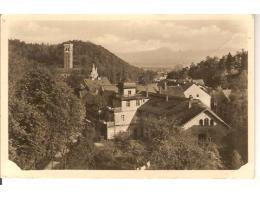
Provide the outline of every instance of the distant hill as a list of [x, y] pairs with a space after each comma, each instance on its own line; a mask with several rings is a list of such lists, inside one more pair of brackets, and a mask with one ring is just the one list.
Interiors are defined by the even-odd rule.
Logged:
[[116, 54], [118, 55], [126, 61], [134, 65], [141, 67], [158, 68], [158, 67], [163, 68], [161, 67], [167, 68], [176, 69], [176, 66], [181, 65], [185, 66], [190, 64], [193, 62], [195, 63], [200, 61], [206, 57], [207, 56], [221, 56], [228, 53], [230, 51], [235, 54], [236, 50], [235, 49], [231, 51], [230, 49], [207, 50], [195, 50], [197, 51], [187, 50], [183, 51], [179, 50], [175, 50], [175, 51], [169, 48], [163, 47], [165, 48], [161, 48], [148, 51], [131, 52], [121, 53]]
[[[116, 82], [120, 80], [120, 79], [137, 80], [139, 75], [144, 72], [144, 70], [129, 64], [103, 47], [89, 42], [78, 41], [74, 40], [75, 41], [69, 41], [63, 42], [65, 43], [69, 42], [73, 43], [74, 47], [73, 61], [74, 67], [85, 69], [84, 70], [86, 77], [90, 72], [93, 64], [97, 65], [99, 75], [108, 77], [112, 82]], [[14, 75], [15, 72], [23, 73], [21, 68], [25, 67], [38, 65], [50, 68], [50, 69], [63, 67], [63, 44], [64, 43], [54, 45], [44, 44], [36, 44], [26, 43], [19, 40], [9, 40], [9, 64], [10, 62], [9, 71]]]

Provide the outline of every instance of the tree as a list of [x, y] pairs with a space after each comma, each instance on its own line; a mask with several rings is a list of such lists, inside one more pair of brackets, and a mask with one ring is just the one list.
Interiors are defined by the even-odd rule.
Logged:
[[48, 153], [48, 149], [46, 149], [48, 138], [48, 126], [45, 116], [32, 106], [33, 105], [28, 104], [22, 100], [14, 99], [9, 105], [9, 142], [10, 146], [9, 151], [9, 158], [13, 161], [19, 166], [23, 169], [37, 169], [37, 165], [46, 157]]
[[244, 166], [244, 163], [241, 156], [238, 152], [239, 151], [234, 150], [233, 152], [231, 165], [231, 169], [239, 169], [243, 164]]
[[[94, 156], [94, 148], [93, 144], [89, 138], [85, 137], [80, 137], [77, 143], [71, 147], [70, 151], [67, 156], [66, 164], [65, 169], [79, 169], [83, 170], [88, 169], [95, 169]], [[64, 163], [61, 164], [64, 165]]]
[[[81, 131], [83, 119], [85, 115], [84, 110], [78, 98], [74, 95], [73, 91], [66, 83], [54, 78], [47, 69], [41, 68], [35, 68], [28, 71], [21, 80], [16, 83], [16, 89], [12, 96], [10, 97], [9, 106], [10, 119], [9, 124], [11, 138], [10, 143], [12, 146], [12, 154], [15, 158], [15, 147], [19, 157], [28, 161], [26, 166], [26, 162], [22, 164], [27, 168], [35, 168], [35, 165], [41, 161], [38, 160], [51, 159], [58, 153], [61, 153], [66, 165], [66, 154], [71, 141], [71, 137]], [[18, 145], [22, 142], [28, 147]], [[16, 114], [20, 109], [21, 111], [19, 115]], [[36, 161], [32, 161], [32, 154], [33, 156]], [[21, 154], [19, 148], [25, 153]], [[28, 151], [22, 150], [27, 147]], [[40, 140], [44, 137], [44, 141]], [[33, 149], [35, 148], [43, 148], [41, 149]], [[36, 154], [36, 152], [40, 152], [40, 154]], [[29, 151], [30, 148], [32, 152]]]
[[210, 146], [204, 147], [199, 146], [195, 139], [191, 135], [187, 136], [183, 133], [178, 133], [166, 140], [161, 141], [160, 145], [154, 150], [153, 150], [150, 158], [151, 164], [151, 169], [164, 170], [181, 170], [212, 169], [223, 169], [224, 167], [222, 163], [221, 158], [215, 145], [210, 144]]
[[121, 133], [120, 135], [116, 136], [114, 140], [112, 141], [107, 141], [103, 143], [103, 146], [95, 150], [95, 157], [94, 155], [96, 169], [100, 169], [129, 170], [134, 170], [142, 166], [148, 161], [147, 158], [147, 152], [144, 145], [141, 141], [131, 139], [131, 137], [126, 133]]

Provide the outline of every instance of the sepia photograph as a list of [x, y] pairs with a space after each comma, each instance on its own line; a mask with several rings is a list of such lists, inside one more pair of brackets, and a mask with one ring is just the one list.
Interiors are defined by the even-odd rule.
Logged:
[[211, 177], [215, 176], [209, 171], [223, 173], [218, 177], [224, 177], [226, 172], [237, 172], [246, 166], [247, 175], [252, 176], [254, 165], [254, 135], [253, 90], [254, 76], [253, 43], [254, 39], [253, 28], [254, 19], [252, 15], [74, 15], [1, 15], [1, 46], [6, 47], [6, 86], [8, 97], [8, 108], [5, 114], [6, 131], [1, 130], [1, 154], [9, 165], [1, 166], [5, 170], [39, 173], [52, 171], [66, 173], [71, 170], [91, 173], [110, 170], [118, 172], [129, 171], [140, 174], [145, 171], [155, 173], [163, 170], [178, 174], [187, 172], [197, 173], [196, 177]]

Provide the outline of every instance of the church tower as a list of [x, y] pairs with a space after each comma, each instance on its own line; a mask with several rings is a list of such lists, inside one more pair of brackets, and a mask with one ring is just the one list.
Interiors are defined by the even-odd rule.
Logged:
[[64, 67], [65, 69], [69, 69], [73, 68], [73, 44], [69, 43], [70, 44], [64, 44]]
[[92, 70], [90, 76], [91, 80], [95, 80], [99, 78], [98, 77], [97, 66], [96, 68], [94, 64], [93, 63]]

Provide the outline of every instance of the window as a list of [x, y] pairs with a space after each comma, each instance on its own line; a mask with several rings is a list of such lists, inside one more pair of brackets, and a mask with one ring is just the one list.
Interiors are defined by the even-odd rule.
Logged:
[[139, 106], [140, 104], [140, 100], [136, 100], [136, 106]]
[[206, 134], [199, 134], [198, 137], [198, 143], [201, 144], [205, 144], [206, 142]]
[[206, 118], [204, 120], [204, 126], [209, 126], [209, 120], [210, 119]]
[[195, 95], [198, 97], [199, 97], [199, 94]]
[[128, 96], [132, 95], [131, 94], [131, 90], [128, 90]]
[[130, 107], [130, 101], [126, 101], [126, 107]]
[[199, 122], [200, 126], [203, 126], [203, 119], [200, 119]]
[[122, 115], [121, 114], [121, 118], [123, 122], [125, 118], [124, 117], [126, 116]]
[[214, 126], [214, 120], [212, 118], [210, 121], [210, 126]]

